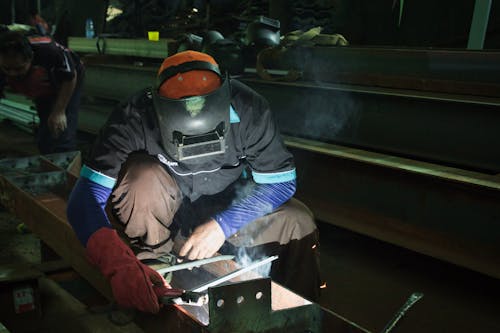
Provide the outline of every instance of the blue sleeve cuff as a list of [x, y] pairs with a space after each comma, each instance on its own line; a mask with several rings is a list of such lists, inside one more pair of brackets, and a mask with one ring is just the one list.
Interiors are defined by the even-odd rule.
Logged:
[[282, 172], [266, 173], [260, 173], [252, 170], [252, 175], [255, 182], [259, 184], [270, 184], [283, 183], [292, 181], [296, 179], [296, 169], [286, 171]]
[[105, 175], [104, 174], [90, 168], [85, 165], [83, 165], [80, 172], [80, 176], [88, 179], [92, 182], [107, 188], [112, 189], [116, 183], [116, 179], [113, 178]]
[[82, 245], [86, 246], [88, 240], [94, 232], [103, 227], [111, 227], [105, 211], [105, 207], [108, 199], [111, 193], [111, 189], [94, 182], [84, 177], [80, 177], [74, 187], [70, 195], [66, 211], [68, 220], [75, 232]]
[[295, 179], [287, 182], [268, 184], [252, 184], [253, 188], [251, 189], [249, 194], [244, 197], [235, 200], [231, 206], [226, 210], [216, 215], [214, 219], [218, 222], [227, 239], [247, 224], [263, 216], [272, 212], [292, 197], [295, 192], [296, 186]]

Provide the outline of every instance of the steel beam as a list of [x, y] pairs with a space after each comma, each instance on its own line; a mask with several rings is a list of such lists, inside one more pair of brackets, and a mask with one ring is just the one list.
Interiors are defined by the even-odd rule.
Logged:
[[[398, 89], [310, 82], [281, 83], [264, 81], [253, 78], [242, 78], [243, 82], [249, 85], [267, 98], [282, 132], [287, 135], [352, 146], [450, 165], [479, 170], [500, 171], [500, 156], [491, 153], [488, 147], [500, 145], [500, 99], [496, 97], [473, 96]], [[101, 65], [88, 66], [85, 91], [89, 96], [114, 101], [120, 100], [152, 84], [155, 73], [153, 67], [145, 68], [127, 65]], [[89, 103], [84, 103], [81, 117], [82, 125], [95, 134], [114, 105], [105, 107]]]
[[243, 81], [266, 97], [283, 134], [310, 139], [321, 142], [339, 144], [437, 163], [470, 169], [500, 172], [500, 155], [491, 153], [491, 147], [500, 147], [500, 98], [471, 97], [459, 95], [421, 93], [404, 90], [381, 89], [353, 86], [312, 83], [277, 83], [254, 79], [244, 79]]
[[126, 39], [122, 38], [106, 37], [104, 35], [97, 38], [92, 39], [80, 37], [69, 37], [68, 42], [69, 47], [76, 52], [83, 53], [108, 55], [131, 56], [149, 58], [163, 59], [169, 55], [169, 43], [173, 43], [171, 39], [161, 39], [158, 41], [150, 41], [147, 39]]
[[488, 175], [398, 158], [385, 155], [311, 141], [288, 138], [287, 142], [296, 158], [298, 185], [297, 196], [312, 209], [317, 219], [323, 221], [462, 266], [496, 278], [500, 278], [500, 267], [497, 260], [500, 255], [500, 178], [496, 175]]
[[[304, 74], [304, 81], [289, 83], [268, 82], [249, 77], [240, 78], [266, 97], [269, 101], [280, 127], [285, 134], [327, 142], [352, 146], [466, 168], [496, 172], [500, 170], [500, 159], [487, 148], [500, 145], [499, 131], [500, 87], [497, 79], [500, 74], [500, 52], [485, 52], [335, 48], [311, 48], [292, 48], [287, 59], [283, 53], [271, 66], [285, 69], [298, 67]], [[146, 67], [123, 63], [105, 56], [91, 58], [87, 64], [87, 74], [84, 90], [87, 99], [115, 103], [152, 84], [157, 67]], [[102, 106], [87, 102], [83, 104], [82, 127], [95, 133], [102, 123], [97, 117], [106, 117], [114, 105]]]

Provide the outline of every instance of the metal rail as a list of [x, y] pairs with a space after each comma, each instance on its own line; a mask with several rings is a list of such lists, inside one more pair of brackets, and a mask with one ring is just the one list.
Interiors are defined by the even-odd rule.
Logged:
[[201, 285], [197, 287], [192, 290], [194, 292], [202, 292], [206, 290], [211, 287], [219, 285], [224, 282], [228, 281], [245, 273], [251, 271], [264, 265], [270, 263], [278, 258], [278, 256], [272, 256], [267, 258], [257, 261], [247, 266], [237, 270], [228, 274], [215, 279], [207, 283]]

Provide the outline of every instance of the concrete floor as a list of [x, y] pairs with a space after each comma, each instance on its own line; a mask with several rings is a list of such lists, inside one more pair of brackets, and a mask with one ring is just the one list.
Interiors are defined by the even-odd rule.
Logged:
[[322, 243], [322, 271], [329, 286], [322, 295], [321, 304], [373, 332], [381, 332], [387, 323], [413, 292], [422, 292], [425, 296], [411, 308], [392, 331], [409, 333], [418, 332], [438, 333], [445, 332], [500, 332], [500, 281], [399, 247], [328, 225], [320, 224], [320, 232]]
[[[380, 332], [406, 300], [412, 292], [422, 292], [425, 296], [411, 308], [391, 332], [427, 332], [431, 333], [446, 332], [500, 332], [500, 281], [465, 269], [342, 229], [318, 221], [321, 237], [322, 271], [323, 278], [327, 283], [327, 288], [323, 290], [321, 305], [373, 332]], [[0, 263], [23, 262], [40, 262], [39, 242], [34, 234], [19, 232], [16, 228], [20, 221], [9, 213], [0, 209]], [[24, 133], [3, 125], [0, 129], [0, 158], [24, 155], [34, 151], [33, 140]]]

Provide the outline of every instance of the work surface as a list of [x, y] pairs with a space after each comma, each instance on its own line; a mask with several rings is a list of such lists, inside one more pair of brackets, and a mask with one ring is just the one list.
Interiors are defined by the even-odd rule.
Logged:
[[[424, 298], [409, 311], [393, 332], [500, 332], [500, 301], [500, 286], [498, 281], [473, 272], [390, 245], [318, 222], [321, 233], [322, 273], [328, 287], [323, 290], [321, 304], [375, 332], [379, 332], [412, 292], [419, 291], [424, 292]], [[16, 231], [18, 220], [4, 211], [0, 215], [0, 259], [1, 263], [17, 261], [39, 261], [36, 237], [32, 234], [23, 234]], [[0, 130], [0, 153], [2, 157], [19, 155], [34, 151], [32, 139], [24, 133], [3, 127]]]

